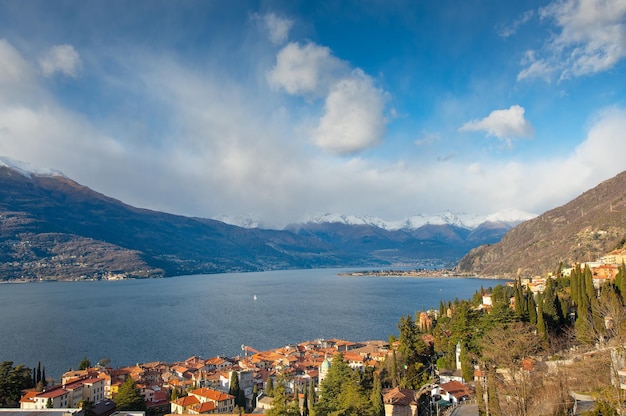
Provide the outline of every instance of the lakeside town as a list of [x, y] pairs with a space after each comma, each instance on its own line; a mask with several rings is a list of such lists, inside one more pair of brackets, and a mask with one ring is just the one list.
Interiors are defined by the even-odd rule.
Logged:
[[[449, 413], [461, 408], [479, 415], [479, 406], [488, 409], [494, 397], [489, 391], [490, 384], [498, 382], [503, 387], [521, 383], [548, 383], [572, 367], [571, 381], [581, 370], [577, 366], [591, 363], [607, 354], [612, 365], [601, 375], [618, 396], [617, 415], [624, 414], [623, 404], [626, 393], [626, 359], [623, 328], [626, 322], [620, 291], [626, 287], [624, 275], [626, 258], [626, 247], [613, 251], [594, 262], [577, 264], [546, 276], [512, 281], [503, 286], [477, 292], [472, 301], [441, 303], [439, 310], [416, 311], [415, 317], [401, 317], [398, 326], [399, 336], [390, 336], [389, 340], [354, 341], [338, 339], [318, 339], [264, 351], [242, 344], [239, 357], [191, 357], [175, 363], [151, 362], [120, 368], [109, 368], [105, 362], [92, 366], [86, 356], [78, 370], [65, 372], [58, 383], [41, 376], [40, 369], [32, 374], [34, 387], [23, 391], [19, 400], [19, 409], [2, 409], [20, 416], [41, 411], [78, 416], [108, 416], [125, 408], [119, 404], [126, 395], [136, 395], [140, 403], [137, 409], [150, 415], [181, 414], [293, 414], [282, 411], [288, 402], [301, 415], [314, 414], [315, 406], [328, 399], [328, 384], [337, 382], [334, 368], [350, 369], [360, 385], [379, 385], [380, 409], [375, 414], [388, 416], [427, 415], [434, 411]], [[559, 328], [550, 329], [546, 322], [551, 320], [549, 307], [559, 304], [558, 287], [568, 283], [569, 302], [588, 305], [589, 311], [607, 300], [603, 299], [612, 287], [620, 297], [617, 309], [604, 310], [599, 327], [585, 329], [570, 307], [562, 317], [565, 323], [575, 320], [576, 342], [557, 350], [555, 334]], [[528, 349], [520, 352], [514, 361], [489, 364], [487, 357], [469, 359], [471, 346], [455, 333], [460, 324], [476, 329], [484, 327], [499, 330], [490, 342], [497, 346], [496, 355], [507, 356], [506, 346], [496, 344], [505, 338], [515, 339], [515, 349], [527, 341]], [[566, 391], [568, 411], [578, 414], [597, 405], [598, 398], [590, 387]], [[542, 405], [529, 414], [556, 414], [547, 410], [542, 395]], [[493, 335], [487, 328], [483, 336], [487, 339]], [[511, 328], [517, 331], [503, 336], [503, 332]], [[376, 400], [370, 399], [369, 406], [376, 406]], [[517, 338], [522, 331], [528, 338]], [[483, 345], [483, 352], [489, 350], [490, 345]]]
[[385, 269], [381, 270], [368, 270], [338, 273], [338, 276], [345, 277], [458, 277], [460, 278], [475, 277], [474, 273], [463, 272], [453, 269], [410, 269], [406, 270], [398, 269]]

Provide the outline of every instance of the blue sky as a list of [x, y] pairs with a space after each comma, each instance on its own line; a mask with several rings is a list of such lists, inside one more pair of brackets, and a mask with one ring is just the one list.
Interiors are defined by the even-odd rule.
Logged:
[[373, 216], [392, 222], [421, 213], [434, 214], [447, 211], [485, 215], [512, 208], [539, 214], [566, 202], [625, 169], [624, 145], [626, 141], [626, 0], [490, 1], [408, 1], [398, 0], [322, 1], [1, 1], [0, 6], [0, 155], [64, 173], [76, 181], [135, 206], [192, 216], [253, 215], [273, 226], [281, 226], [310, 214], [327, 212]]

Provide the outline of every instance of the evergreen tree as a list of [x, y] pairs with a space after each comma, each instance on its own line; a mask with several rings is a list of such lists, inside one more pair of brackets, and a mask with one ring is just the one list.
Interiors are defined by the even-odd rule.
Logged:
[[274, 387], [273, 380], [271, 376], [269, 376], [266, 382], [265, 393], [267, 396], [272, 397], [274, 396]]
[[246, 400], [245, 393], [243, 389], [239, 389], [238, 394], [236, 397], [236, 405], [243, 411], [245, 411], [246, 407]]
[[273, 390], [274, 396], [272, 403], [272, 408], [265, 413], [270, 416], [300, 416], [299, 406], [297, 402], [294, 402], [286, 392], [284, 378], [279, 378]]
[[315, 386], [315, 385], [312, 379], [309, 384], [309, 392], [308, 397], [309, 413], [312, 413], [312, 411], [316, 401]]
[[119, 388], [117, 395], [114, 397], [114, 401], [118, 410], [126, 410], [130, 411], [134, 410], [141, 411], [145, 411], [146, 407], [145, 401], [134, 381], [131, 377], [127, 377], [123, 384]]
[[617, 289], [623, 300], [626, 300], [626, 265], [623, 260], [622, 263], [619, 267], [615, 279], [614, 283]]
[[46, 403], [46, 408], [49, 409], [53, 408], [53, 403], [51, 398], [49, 397]]
[[524, 319], [525, 317], [524, 299], [520, 279], [519, 281], [519, 277], [518, 280], [514, 285], [515, 312], [520, 319]]
[[585, 265], [584, 276], [585, 282], [586, 296], [589, 302], [589, 306], [591, 305], [591, 301], [595, 299], [596, 299], [596, 293], [595, 288], [593, 284], [593, 276], [591, 271], [588, 265], [587, 264]]
[[304, 398], [303, 396], [303, 402], [301, 416], [308, 416], [309, 414], [308, 394], [308, 389], [306, 385], [303, 391]]
[[409, 314], [405, 317], [400, 319], [398, 326], [399, 332], [399, 345], [398, 350], [404, 364], [404, 371], [400, 381], [401, 387], [417, 389], [428, 380], [428, 375], [426, 366], [432, 353], [431, 349], [422, 339], [418, 329]]
[[[232, 371], [231, 374], [229, 386], [229, 394], [235, 397], [236, 398], [238, 397], [240, 388], [238, 374], [236, 371]], [[237, 405], [239, 405], [238, 402]], [[237, 398], [236, 401], [237, 403]]]
[[379, 375], [375, 372], [374, 374], [373, 387], [370, 394], [370, 400], [372, 404], [373, 412], [373, 416], [384, 416], [385, 412], [382, 393], [382, 387]]
[[353, 371], [343, 360], [343, 356], [340, 352], [333, 359], [331, 368], [321, 385], [321, 391], [320, 398], [315, 408], [315, 416], [337, 415], [372, 416], [374, 411], [368, 393], [364, 391], [360, 382], [359, 374]]
[[536, 325], [537, 323], [537, 309], [536, 304], [533, 293], [530, 290], [527, 295], [527, 307], [528, 311], [529, 321], [531, 324]]
[[83, 412], [84, 416], [95, 416], [96, 414], [94, 410], [95, 408], [95, 403], [89, 400], [84, 400], [80, 403], [80, 407]]
[[392, 362], [391, 373], [392, 387], [395, 387], [394, 388], [398, 385], [399, 381], [398, 376], [398, 367], [396, 351], [394, 350], [393, 349]]
[[89, 360], [88, 360], [86, 356], [84, 356], [84, 357], [79, 364], [78, 369], [79, 370], [85, 370], [89, 368], [91, 368], [91, 364]]
[[578, 264], [575, 264], [571, 272], [570, 277], [570, 293], [572, 302], [577, 306], [580, 302], [579, 294], [580, 290], [580, 277], [579, 279], [580, 268]]
[[540, 337], [544, 342], [548, 342], [548, 336], [546, 324], [544, 319], [543, 304], [543, 300], [541, 294], [538, 294], [537, 309], [537, 330]]
[[31, 369], [20, 364], [14, 367], [12, 361], [5, 361], [0, 364], [0, 407], [19, 407], [19, 402], [23, 390], [33, 387], [31, 373]]
[[35, 384], [36, 384], [43, 380], [42, 379], [41, 364], [39, 360], [37, 367], [37, 378], [36, 376]]
[[41, 381], [45, 387], [46, 386], [48, 385], [48, 382], [46, 378], [45, 365], [42, 370], [42, 379]]

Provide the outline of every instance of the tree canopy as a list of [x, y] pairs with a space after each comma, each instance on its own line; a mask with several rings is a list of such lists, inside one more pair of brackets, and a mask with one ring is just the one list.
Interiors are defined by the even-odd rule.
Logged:
[[140, 411], [145, 411], [146, 407], [144, 397], [142, 396], [133, 379], [128, 376], [120, 387], [117, 394], [114, 398], [114, 402], [116, 403], [117, 410]]
[[19, 407], [19, 402], [21, 395], [22, 389], [30, 388], [34, 386], [33, 380], [31, 374], [31, 370], [23, 365], [13, 366], [13, 361], [5, 361], [0, 364], [0, 407]]

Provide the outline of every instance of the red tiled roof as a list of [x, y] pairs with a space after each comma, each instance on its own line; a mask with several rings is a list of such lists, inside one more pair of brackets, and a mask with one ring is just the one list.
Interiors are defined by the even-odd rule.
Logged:
[[466, 396], [470, 398], [470, 392], [467, 386], [457, 381], [450, 381], [450, 382], [442, 384], [440, 387], [446, 391], [451, 394], [459, 400]]
[[384, 394], [383, 399], [384, 403], [405, 406], [407, 406], [414, 402], [415, 391], [397, 387]]
[[45, 391], [37, 395], [37, 397], [46, 398], [53, 398], [61, 396], [65, 394], [68, 394], [68, 391], [62, 388], [57, 388], [47, 391]]

